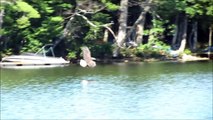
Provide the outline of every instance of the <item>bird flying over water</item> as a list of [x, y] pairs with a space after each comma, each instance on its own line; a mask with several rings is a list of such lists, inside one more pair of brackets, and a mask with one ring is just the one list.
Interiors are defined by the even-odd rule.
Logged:
[[84, 46], [85, 47], [81, 47], [81, 49], [83, 53], [83, 59], [80, 60], [80, 65], [83, 67], [89, 66], [90, 67], [95, 67], [96, 66], [96, 62], [92, 60], [95, 60], [95, 58], [91, 57], [91, 53], [88, 47]]

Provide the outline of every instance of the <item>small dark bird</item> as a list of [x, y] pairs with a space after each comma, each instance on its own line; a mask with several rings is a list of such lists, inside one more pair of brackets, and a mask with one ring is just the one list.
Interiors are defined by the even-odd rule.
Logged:
[[81, 49], [83, 53], [83, 59], [80, 60], [80, 65], [83, 67], [89, 66], [90, 67], [95, 67], [96, 66], [96, 62], [92, 60], [95, 60], [95, 58], [91, 57], [91, 53], [88, 47], [84, 46], [85, 47], [81, 47]]

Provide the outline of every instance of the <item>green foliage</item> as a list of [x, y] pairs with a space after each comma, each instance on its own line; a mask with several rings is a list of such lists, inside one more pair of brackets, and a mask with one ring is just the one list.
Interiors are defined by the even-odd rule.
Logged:
[[4, 57], [8, 56], [13, 54], [12, 49], [6, 49], [8, 50], [0, 51], [0, 60]]
[[178, 2], [175, 2], [175, 0], [155, 0], [154, 3], [158, 6], [154, 9], [157, 9], [154, 11], [158, 12], [156, 13], [161, 15], [161, 17], [168, 19], [172, 16], [176, 15], [178, 11], [176, 5]]
[[63, 9], [63, 10], [70, 9], [72, 7], [71, 4], [66, 3], [62, 3], [57, 6]]
[[54, 11], [52, 7], [46, 7], [45, 10], [47, 13], [53, 13]]
[[101, 44], [94, 44], [91, 46], [91, 50], [92, 56], [99, 58], [110, 57], [112, 54], [112, 48], [111, 44], [107, 43], [103, 43]]
[[97, 27], [89, 26], [90, 28], [88, 32], [87, 31], [85, 38], [84, 36], [84, 41], [88, 44], [90, 44], [92, 41], [92, 45], [94, 41], [97, 41], [102, 39], [103, 37], [103, 33], [104, 29], [101, 25], [105, 24], [110, 22], [111, 17], [107, 14], [101, 13], [96, 13], [96, 14], [92, 16], [91, 20], [96, 26]]
[[101, 39], [103, 35], [103, 32], [100, 30], [103, 30], [99, 27], [90, 27], [90, 29], [87, 33], [87, 34], [84, 39], [85, 42], [88, 43], [92, 43], [90, 42], [94, 43], [93, 42]]
[[[22, 54], [24, 52], [28, 52], [35, 53], [36, 52], [41, 48], [42, 44], [39, 40], [37, 40], [35, 36], [31, 34], [28, 34], [27, 36], [26, 34], [24, 38], [26, 39], [25, 44], [22, 48], [21, 50]], [[26, 32], [27, 34], [27, 31]]]
[[152, 57], [158, 57], [167, 56], [168, 51], [170, 47], [161, 41], [157, 41], [153, 42], [150, 42], [146, 44], [142, 45], [140, 45], [137, 49], [136, 55], [140, 57], [145, 57], [145, 58], [149, 57], [147, 58]]
[[111, 2], [111, 0], [101, 0], [102, 3], [106, 5], [104, 6], [108, 7], [106, 8], [112, 11], [115, 11], [119, 9], [119, 6]]
[[100, 13], [96, 13], [96, 14], [92, 16], [91, 20], [94, 21], [98, 22], [103, 24], [108, 23], [110, 22], [111, 16], [108, 14]]
[[193, 0], [187, 4], [191, 4], [186, 6], [188, 7], [185, 7], [185, 12], [191, 17], [193, 17], [197, 15], [203, 15], [204, 14], [204, 10], [202, 5], [198, 3], [195, 3]]
[[121, 48], [120, 53], [123, 57], [135, 57], [136, 55], [137, 53], [138, 55], [137, 50], [136, 48], [131, 48], [127, 49], [125, 48]]
[[149, 30], [147, 29], [148, 30], [144, 30], [143, 34], [145, 35], [149, 35]]
[[159, 36], [162, 36], [164, 31], [165, 31], [165, 28], [163, 26], [165, 23], [165, 21], [162, 21], [155, 19], [152, 20], [153, 26], [149, 31], [149, 41], [159, 41], [157, 40], [161, 37]]
[[22, 47], [21, 52], [22, 53], [26, 52], [33, 53], [37, 52], [41, 47], [41, 43], [39, 41], [33, 40], [35, 41], [30, 41], [26, 46]]
[[211, 6], [207, 6], [206, 9], [207, 10], [206, 15], [213, 16], [213, 9], [212, 5], [213, 7], [213, 2]]
[[[79, 57], [80, 50], [80, 46], [84, 45], [89, 46], [94, 57], [101, 57], [103, 58], [112, 55], [112, 43], [102, 43], [105, 28], [101, 25], [115, 21], [115, 23], [112, 27], [112, 29], [116, 34], [118, 27], [117, 20], [119, 16], [118, 12], [120, 1], [114, 0], [98, 0], [93, 1], [83, 0], [70, 1], [66, 0], [19, 0], [8, 2], [5, 0], [7, 4], [3, 4], [0, 9], [5, 9], [3, 24], [0, 33], [3, 36], [0, 44], [0, 48], [1, 55], [23, 52], [36, 52], [39, 48], [45, 44], [52, 43], [54, 37], [60, 37], [67, 22], [69, 16], [74, 15], [75, 8], [81, 8], [75, 5], [80, 5], [79, 2], [93, 3], [91, 9], [98, 10], [104, 6], [105, 6], [104, 10], [94, 13], [80, 13], [88, 18], [95, 26], [90, 26], [82, 17], [78, 16], [74, 17], [69, 28], [69, 33], [67, 37], [64, 41], [66, 51], [68, 59], [75, 59]], [[143, 34], [149, 36], [148, 43], [140, 46], [137, 48], [127, 48], [121, 49], [121, 54], [125, 57], [143, 56], [147, 57], [158, 56], [165, 56], [169, 48], [168, 45], [164, 44], [165, 34], [171, 36], [174, 32], [175, 27], [174, 22], [175, 16], [181, 13], [186, 13], [189, 18], [189, 21], [198, 21], [199, 25], [197, 26], [205, 32], [208, 31], [209, 25], [212, 24], [213, 10], [213, 2], [210, 0], [153, 0], [152, 10], [150, 11], [148, 17], [152, 12], [153, 14], [152, 18], [145, 19], [147, 20], [152, 19], [152, 26], [149, 22], [145, 24], [144, 28], [146, 28]], [[137, 0], [138, 4], [146, 0]], [[130, 18], [131, 24], [135, 24], [132, 18]], [[109, 42], [112, 37], [109, 32]], [[140, 10], [136, 6], [134, 10]], [[185, 52], [191, 54], [187, 50]], [[133, 19], [136, 20], [137, 16]], [[135, 14], [134, 12], [129, 14]]]
[[8, 50], [4, 50], [1, 54], [1, 57], [6, 57], [4, 56], [12, 55], [13, 54], [12, 49], [6, 49]]
[[180, 11], [184, 11], [184, 10], [187, 6], [187, 0], [174, 0], [175, 4], [175, 8]]
[[174, 24], [170, 24], [170, 26], [169, 24], [167, 28], [168, 30], [167, 36], [168, 35], [173, 35], [175, 32], [175, 28], [178, 26]]
[[72, 60], [72, 59], [76, 59], [77, 58], [76, 51], [69, 51], [67, 57], [67, 59]]
[[62, 31], [64, 18], [59, 13], [58, 15], [58, 10], [68, 9], [71, 5], [66, 3], [67, 5], [62, 0], [52, 1], [46, 0], [42, 1], [38, 0], [34, 0], [30, 1], [16, 1], [15, 4], [7, 5], [5, 12], [2, 35], [10, 37], [10, 41], [6, 43], [8, 47], [3, 49], [15, 49], [16, 54], [20, 51], [13, 46], [17, 46], [19, 47], [21, 51], [20, 52], [36, 52], [39, 48], [45, 44], [50, 43], [52, 42], [52, 38], [60, 35]]
[[39, 27], [35, 30], [35, 34], [38, 38], [39, 39], [45, 43], [52, 42], [48, 40], [50, 40], [54, 37], [59, 36], [63, 29], [62, 27], [63, 27], [61, 23], [63, 19], [59, 16], [54, 16], [47, 18], [48, 19], [42, 21], [41, 26]]
[[30, 18], [40, 18], [40, 15], [37, 10], [35, 10], [32, 6], [25, 2], [21, 1], [17, 1], [16, 4], [18, 5], [14, 6], [18, 8], [16, 8], [19, 12], [23, 12], [27, 14], [25, 15]]
[[203, 15], [208, 15], [212, 16], [213, 14], [213, 2], [210, 0], [156, 0], [155, 3], [158, 4], [157, 8], [158, 10], [156, 11], [164, 16], [173, 15], [174, 15], [181, 12], [185, 12], [186, 13], [192, 18], [196, 16]]
[[192, 54], [191, 50], [187, 49], [186, 50], [185, 48], [184, 53], [189, 55]]
[[57, 17], [52, 17], [50, 18], [51, 22], [62, 22], [63, 20], [64, 19], [60, 16], [55, 16]]
[[22, 17], [16, 20], [17, 24], [17, 27], [21, 29], [24, 28], [28, 27], [29, 25], [30, 27], [30, 22], [28, 17], [24, 16], [22, 16]]

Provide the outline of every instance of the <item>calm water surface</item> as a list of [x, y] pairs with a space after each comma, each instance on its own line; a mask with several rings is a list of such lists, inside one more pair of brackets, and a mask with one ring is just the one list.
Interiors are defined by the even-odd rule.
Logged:
[[[213, 87], [212, 62], [200, 62], [178, 63], [165, 63], [155, 63], [127, 64], [121, 63], [114, 65], [99, 65], [95, 68], [82, 68], [77, 65], [73, 65], [65, 67], [42, 69], [13, 70], [11, 69], [1, 69], [1, 119], [69, 119], [137, 119], [212, 119], [212, 91]], [[83, 79], [92, 81], [86, 85], [81, 83]]]

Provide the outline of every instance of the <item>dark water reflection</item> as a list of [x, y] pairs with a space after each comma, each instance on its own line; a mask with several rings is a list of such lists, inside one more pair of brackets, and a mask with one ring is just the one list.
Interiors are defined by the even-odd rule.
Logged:
[[[27, 70], [19, 70], [1, 69], [1, 119], [85, 119], [156, 119], [212, 119], [212, 81], [212, 62], [200, 62], [178, 63], [163, 63], [155, 63], [125, 64], [121, 63], [114, 65], [99, 65], [94, 69], [84, 68], [74, 65], [67, 67], [59, 68]], [[92, 80], [92, 82], [87, 85], [80, 84], [82, 80]]]

